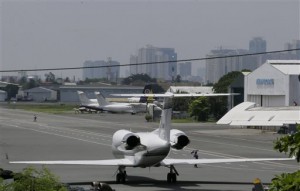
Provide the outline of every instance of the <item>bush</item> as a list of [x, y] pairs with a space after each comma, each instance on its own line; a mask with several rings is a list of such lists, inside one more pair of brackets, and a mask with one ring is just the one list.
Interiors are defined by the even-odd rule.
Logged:
[[152, 115], [148, 114], [146, 114], [145, 117], [146, 121], [148, 122], [152, 120]]

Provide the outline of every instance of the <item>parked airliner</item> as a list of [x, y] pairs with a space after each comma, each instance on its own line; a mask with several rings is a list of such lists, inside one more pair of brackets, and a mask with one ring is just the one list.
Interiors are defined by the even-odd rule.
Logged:
[[[184, 132], [176, 129], [171, 129], [171, 116], [172, 112], [171, 103], [173, 97], [180, 97], [211, 96], [227, 96], [230, 94], [178, 94], [166, 93], [164, 94], [151, 94], [151, 96], [158, 97], [163, 97], [164, 101], [162, 107], [162, 114], [160, 123], [158, 128], [151, 132], [133, 132], [123, 129], [115, 132], [112, 137], [112, 152], [116, 159], [102, 160], [69, 160], [47, 161], [15, 161], [9, 163], [41, 164], [86, 165], [93, 165], [114, 166], [118, 166], [118, 172], [116, 176], [116, 181], [124, 183], [126, 182], [126, 167], [139, 167], [143, 168], [148, 167], [169, 167], [169, 172], [167, 175], [167, 182], [177, 182], [178, 171], [175, 169], [175, 165], [209, 164], [218, 163], [248, 162], [263, 161], [268, 161], [275, 160], [273, 161], [294, 160], [289, 158], [253, 158], [209, 159], [176, 159], [168, 158], [171, 149], [181, 150], [190, 143], [190, 140]], [[134, 96], [150, 96], [149, 94], [133, 95]], [[128, 96], [124, 94], [121, 95]]]
[[[100, 108], [104, 111], [106, 111], [114, 113], [129, 113], [133, 114], [137, 113], [137, 109], [139, 109], [135, 107], [129, 103], [124, 103], [112, 102], [112, 103], [105, 100], [104, 96], [99, 92], [95, 92], [96, 97]], [[143, 104], [144, 109], [143, 107], [144, 113], [146, 110], [146, 104]]]
[[122, 102], [111, 102], [107, 101], [101, 92], [95, 92], [95, 95], [97, 99], [89, 99], [84, 92], [80, 91], [77, 91], [81, 105], [79, 106], [89, 109], [97, 110], [98, 111], [106, 111], [114, 113], [129, 113], [134, 114], [140, 112], [146, 112], [148, 107], [152, 107], [156, 110], [162, 110], [158, 107], [156, 107], [155, 98], [153, 98], [152, 93], [154, 93], [153, 86], [155, 86], [155, 84], [149, 84], [145, 86], [143, 90], [143, 94], [148, 94], [152, 95], [147, 97], [143, 96], [139, 97], [133, 97], [129, 96], [128, 101], [128, 103]]

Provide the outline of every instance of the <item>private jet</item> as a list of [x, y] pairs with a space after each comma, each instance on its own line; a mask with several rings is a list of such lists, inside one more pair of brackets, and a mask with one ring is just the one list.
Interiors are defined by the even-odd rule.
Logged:
[[[181, 150], [189, 144], [190, 140], [186, 134], [180, 130], [171, 128], [172, 103], [172, 98], [177, 97], [215, 96], [227, 96], [231, 94], [177, 94], [167, 93], [163, 94], [151, 94], [151, 96], [158, 97], [163, 97], [164, 101], [162, 107], [162, 114], [160, 123], [158, 128], [151, 132], [134, 132], [124, 129], [119, 130], [114, 133], [112, 137], [112, 152], [115, 158], [116, 159], [100, 160], [72, 160], [42, 161], [14, 161], [9, 163], [36, 164], [49, 164], [78, 165], [115, 166], [119, 169], [116, 175], [116, 183], [125, 183], [127, 174], [126, 171], [126, 167], [139, 167], [143, 168], [150, 167], [165, 167], [169, 168], [169, 172], [167, 175], [167, 182], [174, 183], [177, 181], [178, 172], [175, 168], [175, 165], [184, 165], [205, 164], [224, 163], [245, 162], [268, 161], [275, 161], [294, 160], [289, 158], [253, 158], [209, 159], [174, 159], [167, 157], [172, 149]], [[147, 94], [137, 94], [136, 96], [150, 96]], [[120, 94], [124, 96], [128, 96], [128, 94]]]

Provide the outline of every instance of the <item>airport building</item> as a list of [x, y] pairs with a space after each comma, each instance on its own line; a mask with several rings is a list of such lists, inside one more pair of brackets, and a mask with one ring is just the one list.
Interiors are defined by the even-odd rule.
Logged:
[[57, 101], [57, 91], [56, 91], [42, 87], [36, 87], [31, 89], [25, 90], [24, 91], [24, 96], [28, 98], [30, 100], [39, 102], [46, 101]]
[[7, 92], [5, 91], [0, 90], [0, 102], [2, 102], [6, 100], [7, 98]]
[[259, 105], [268, 107], [277, 106], [292, 106], [300, 104], [300, 60], [267, 60], [263, 65], [252, 72], [245, 76], [244, 83], [244, 101], [254, 102]]

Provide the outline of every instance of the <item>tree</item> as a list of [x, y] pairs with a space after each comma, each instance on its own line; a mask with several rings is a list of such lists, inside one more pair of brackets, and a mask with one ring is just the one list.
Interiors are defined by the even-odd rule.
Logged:
[[70, 82], [70, 81], [69, 77], [66, 77], [64, 81], [65, 82]]
[[150, 77], [149, 75], [145, 74], [134, 74], [128, 77], [123, 79], [122, 84], [127, 85], [131, 85], [138, 81], [145, 83], [157, 82], [156, 81], [156, 79]]
[[181, 76], [179, 75], [177, 75], [175, 79], [176, 84], [177, 83], [180, 83], [181, 81]]
[[8, 84], [5, 88], [3, 88], [7, 93], [7, 100], [9, 100], [13, 97], [17, 97], [16, 96], [18, 92], [19, 88], [17, 85]]
[[[221, 97], [211, 97], [209, 100], [211, 107], [212, 114], [213, 114], [216, 119], [220, 119], [223, 115], [225, 115], [227, 111], [227, 103], [228, 101], [227, 97], [223, 97], [225, 96]], [[240, 75], [242, 74], [242, 73], [238, 71], [234, 71], [227, 74], [220, 78], [218, 82], [213, 85], [213, 89], [215, 93], [227, 93], [229, 85]]]
[[280, 152], [288, 153], [290, 157], [294, 157], [295, 156], [298, 163], [300, 160], [300, 125], [298, 125], [297, 130], [297, 132], [293, 134], [284, 136], [276, 140], [274, 145], [274, 149], [278, 150]]
[[[297, 130], [297, 132], [293, 134], [284, 136], [276, 140], [274, 144], [274, 149], [278, 150], [280, 152], [289, 153], [287, 154], [291, 157], [295, 157], [298, 163], [300, 160], [300, 125], [298, 125]], [[293, 173], [284, 173], [280, 175], [276, 175], [272, 180], [272, 182], [270, 186], [270, 191], [299, 191], [300, 189], [300, 172], [299, 170]]]
[[218, 82], [213, 85], [213, 89], [215, 93], [224, 93], [228, 92], [228, 87], [238, 76], [242, 74], [240, 71], [233, 71], [221, 77], [218, 81]]
[[284, 173], [280, 175], [276, 175], [275, 178], [272, 179], [272, 183], [270, 186], [270, 187], [269, 191], [299, 191], [300, 189], [300, 172], [299, 170], [293, 173]]
[[39, 79], [32, 78], [28, 78], [24, 76], [17, 82], [24, 88], [22, 89], [30, 89], [36, 87], [38, 87], [41, 82], [41, 80]]
[[40, 171], [30, 167], [24, 169], [21, 173], [16, 173], [14, 176], [14, 182], [9, 183], [5, 183], [2, 181], [0, 181], [0, 191], [33, 191], [31, 190], [40, 191], [67, 191], [67, 189], [61, 184], [56, 176], [51, 173], [48, 169], [43, 167]]
[[27, 78], [25, 76], [21, 77], [18, 81], [18, 83], [22, 86], [27, 83]]
[[51, 72], [47, 73], [45, 75], [46, 80], [45, 78], [46, 83], [47, 82], [55, 83], [56, 82], [55, 79], [56, 81], [55, 75]]
[[[190, 104], [194, 99], [195, 98], [187, 97], [174, 97], [172, 103], [173, 106], [172, 107], [174, 111], [187, 111], [189, 110], [189, 106]], [[177, 90], [176, 94], [184, 94], [188, 92], [186, 92]]]
[[198, 98], [191, 102], [191, 104], [189, 106], [189, 110], [190, 116], [195, 117], [197, 121], [207, 121], [209, 116], [210, 111], [210, 107], [208, 101], [209, 100], [205, 97], [198, 97]]
[[1, 177], [0, 180], [0, 191], [14, 191], [12, 185], [6, 182], [5, 183]]

